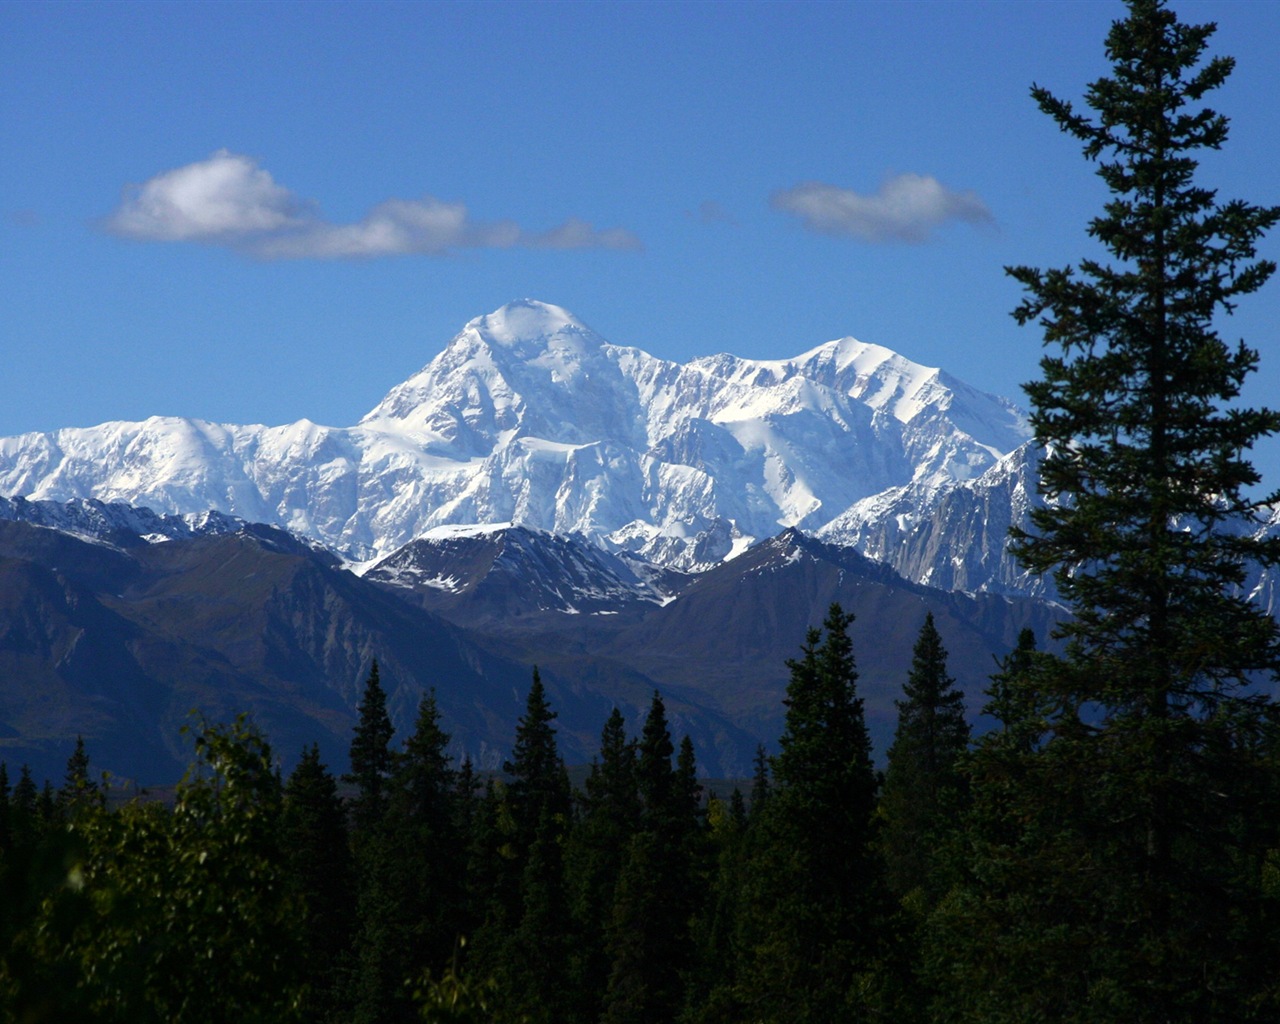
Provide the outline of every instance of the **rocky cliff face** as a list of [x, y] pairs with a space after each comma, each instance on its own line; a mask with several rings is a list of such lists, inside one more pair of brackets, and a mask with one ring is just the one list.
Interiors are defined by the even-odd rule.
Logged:
[[883, 348], [844, 337], [791, 358], [767, 362], [720, 355], [678, 364], [608, 343], [563, 309], [527, 300], [471, 321], [425, 368], [398, 386], [354, 428], [323, 427], [306, 421], [279, 427], [231, 426], [169, 417], [0, 439], [0, 494], [61, 501], [78, 498], [150, 507], [165, 515], [189, 515], [214, 510], [250, 521], [271, 523], [317, 540], [353, 562], [383, 557], [438, 526], [513, 523], [563, 535], [573, 534], [677, 568], [706, 567], [787, 526], [813, 530], [895, 495], [914, 503], [917, 518], [953, 486], [979, 477], [1028, 436], [1017, 407]]

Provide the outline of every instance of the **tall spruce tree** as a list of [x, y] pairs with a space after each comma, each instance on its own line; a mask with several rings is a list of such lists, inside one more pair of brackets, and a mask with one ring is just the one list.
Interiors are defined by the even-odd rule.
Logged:
[[301, 928], [305, 978], [308, 988], [304, 1011], [305, 1018], [318, 1024], [344, 1019], [350, 1009], [343, 1003], [351, 942], [355, 923], [355, 875], [349, 844], [345, 810], [337, 793], [336, 781], [321, 760], [318, 745], [305, 748], [285, 787], [281, 829], [289, 889], [301, 899], [305, 916]]
[[774, 785], [758, 819], [752, 811], [750, 861], [743, 889], [738, 944], [744, 958], [737, 994], [746, 1019], [815, 1024], [836, 1020], [857, 1021], [868, 1017], [860, 992], [875, 958], [887, 902], [874, 839], [873, 815], [877, 785], [849, 630], [853, 617], [832, 604], [821, 629], [808, 630], [800, 659], [790, 660], [785, 725], [778, 754], [772, 761]]
[[682, 972], [689, 968], [692, 951], [691, 925], [694, 909], [692, 862], [696, 812], [696, 771], [691, 743], [683, 743], [679, 767], [672, 768], [673, 747], [661, 694], [655, 692], [641, 735], [637, 769], [639, 792], [643, 803], [639, 830], [630, 841], [616, 890], [607, 946], [612, 960], [601, 1020], [605, 1024], [634, 1024], [675, 1019], [685, 999]]
[[76, 745], [68, 760], [63, 785], [58, 794], [60, 803], [71, 813], [76, 809], [85, 805], [97, 805], [101, 800], [102, 796], [99, 785], [91, 777], [89, 771], [89, 758], [82, 736], [77, 736]]
[[350, 749], [351, 772], [344, 776], [344, 781], [354, 783], [358, 788], [353, 808], [357, 831], [373, 827], [381, 817], [385, 808], [385, 789], [394, 767], [394, 754], [391, 747], [394, 731], [386, 706], [386, 694], [381, 684], [378, 664], [375, 658], [371, 665], [358, 709], [358, 719]]
[[[552, 724], [556, 720], [538, 670], [534, 668], [524, 715], [518, 720], [512, 758], [502, 766], [511, 780], [504, 786], [495, 786], [482, 816], [479, 872], [484, 892], [485, 919], [477, 934], [471, 957], [479, 973], [496, 976], [512, 1004], [544, 1020], [538, 1006], [558, 1009], [565, 1005], [563, 988], [569, 964], [561, 964], [554, 975], [536, 970], [537, 952], [522, 948], [536, 929], [547, 928], [546, 945], [563, 953], [568, 947], [569, 914], [561, 849], [572, 818], [571, 790]], [[536, 859], [539, 871], [531, 873], [530, 864]]]
[[462, 928], [465, 909], [465, 869], [463, 837], [459, 831], [458, 775], [447, 752], [451, 737], [442, 727], [439, 709], [433, 689], [421, 699], [413, 733], [406, 740], [393, 780], [391, 802], [392, 855], [395, 861], [396, 895], [406, 927], [400, 943], [410, 951], [407, 965], [415, 975], [425, 968], [439, 974], [449, 963]]
[[4, 854], [10, 847], [11, 843], [10, 804], [10, 787], [7, 766], [6, 762], [0, 761], [0, 855]]
[[968, 977], [966, 1020], [1211, 1021], [1274, 1020], [1280, 1011], [1267, 964], [1279, 953], [1275, 904], [1259, 881], [1264, 854], [1276, 844], [1275, 783], [1258, 752], [1270, 741], [1274, 712], [1249, 684], [1280, 665], [1276, 623], [1241, 590], [1248, 563], [1277, 564], [1280, 541], [1254, 539], [1261, 502], [1248, 449], [1280, 428], [1280, 414], [1239, 406], [1237, 396], [1259, 358], [1246, 344], [1226, 345], [1216, 333], [1219, 318], [1271, 276], [1275, 264], [1256, 258], [1255, 244], [1280, 211], [1219, 198], [1196, 180], [1199, 152], [1223, 146], [1228, 120], [1199, 104], [1233, 69], [1230, 58], [1202, 59], [1214, 25], [1183, 25], [1162, 0], [1129, 0], [1127, 17], [1113, 25], [1106, 46], [1113, 73], [1089, 85], [1086, 114], [1037, 86], [1031, 94], [1061, 129], [1080, 140], [1112, 197], [1088, 231], [1110, 255], [1061, 270], [1010, 269], [1029, 294], [1014, 314], [1021, 323], [1038, 322], [1053, 353], [1042, 359], [1043, 379], [1027, 386], [1037, 440], [1046, 448], [1040, 488], [1047, 501], [1013, 548], [1030, 571], [1051, 573], [1075, 617], [1061, 629], [1066, 654], [1032, 673], [1030, 703], [1048, 710], [1044, 731], [1020, 760], [1004, 834], [976, 836], [972, 885], [949, 906], [958, 955], [950, 974]]
[[962, 789], [958, 763], [968, 746], [969, 728], [964, 712], [964, 698], [947, 671], [947, 654], [930, 611], [914, 646], [912, 665], [903, 691], [904, 699], [896, 702], [899, 715], [893, 743], [888, 751], [884, 790], [880, 804], [882, 845], [890, 888], [900, 897], [917, 888], [928, 888], [937, 875], [930, 853], [938, 848], [939, 835], [955, 817]]
[[599, 756], [593, 762], [585, 783], [581, 814], [568, 840], [567, 867], [578, 946], [574, 958], [575, 984], [581, 1003], [578, 1012], [583, 1020], [598, 1020], [611, 967], [606, 938], [611, 922], [618, 881], [629, 844], [639, 828], [641, 808], [636, 779], [635, 746], [626, 736], [624, 717], [615, 706], [602, 731]]
[[349, 991], [345, 997], [353, 1007], [352, 1024], [379, 1024], [410, 1019], [411, 1013], [401, 955], [403, 945], [402, 904], [397, 888], [394, 826], [388, 809], [393, 776], [399, 760], [391, 746], [394, 730], [386, 705], [386, 693], [382, 687], [378, 663], [374, 659], [367, 678], [350, 749], [351, 772], [343, 777], [358, 788], [352, 803], [352, 845], [357, 879], [356, 894], [357, 919]]
[[517, 724], [512, 758], [502, 766], [511, 779], [508, 789], [511, 812], [515, 822], [518, 851], [524, 857], [532, 846], [544, 812], [566, 824], [571, 810], [570, 788], [564, 766], [558, 750], [553, 723], [558, 715], [552, 709], [539, 673], [535, 666], [524, 714]]

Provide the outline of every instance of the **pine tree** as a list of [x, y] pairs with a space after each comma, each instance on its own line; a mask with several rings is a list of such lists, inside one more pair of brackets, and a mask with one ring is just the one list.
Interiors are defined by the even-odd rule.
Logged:
[[305, 748], [284, 789], [284, 807], [281, 820], [282, 847], [286, 855], [288, 887], [305, 905], [305, 922], [302, 928], [306, 980], [309, 987], [306, 1009], [308, 1019], [316, 1022], [335, 1021], [348, 1012], [342, 1001], [344, 977], [355, 923], [355, 876], [349, 845], [345, 812], [333, 777], [321, 760], [318, 745]]
[[894, 740], [890, 750], [880, 811], [882, 822], [881, 841], [886, 861], [887, 881], [899, 897], [918, 888], [929, 888], [936, 870], [930, 854], [939, 847], [940, 835], [959, 810], [961, 784], [957, 766], [968, 745], [969, 727], [964, 714], [964, 698], [947, 671], [947, 654], [931, 614], [927, 614], [913, 651], [912, 665], [904, 690], [904, 700], [896, 702], [899, 714]]
[[758, 744], [753, 763], [753, 779], [750, 795], [749, 820], [758, 820], [765, 808], [770, 792], [769, 759], [764, 744]]
[[89, 758], [82, 736], [78, 735], [75, 748], [68, 761], [63, 785], [58, 795], [60, 803], [69, 809], [86, 804], [92, 805], [101, 801], [100, 787], [89, 775]]
[[10, 849], [12, 841], [10, 806], [10, 786], [6, 762], [0, 761], [0, 856]]
[[350, 749], [351, 771], [342, 780], [356, 785], [358, 790], [353, 809], [357, 830], [372, 827], [380, 818], [385, 808], [385, 787], [394, 767], [394, 755], [390, 747], [394, 731], [386, 706], [386, 694], [381, 685], [377, 659], [372, 662], [358, 710], [358, 719]]
[[565, 883], [562, 849], [565, 824], [555, 816], [549, 807], [544, 807], [522, 874], [521, 883], [522, 906], [519, 924], [508, 947], [504, 972], [505, 988], [512, 1007], [530, 1024], [567, 1024], [575, 999], [570, 990], [572, 937], [572, 926]]
[[558, 714], [552, 710], [537, 668], [535, 666], [525, 712], [517, 724], [512, 757], [502, 768], [512, 778], [507, 792], [516, 826], [517, 849], [522, 856], [532, 847], [544, 810], [566, 823], [570, 812], [570, 787], [558, 749], [553, 724]]
[[[490, 788], [479, 823], [480, 840], [475, 851], [476, 897], [485, 911], [471, 954], [476, 973], [498, 977], [508, 998], [523, 1006], [530, 993], [513, 988], [528, 983], [527, 953], [519, 948], [520, 937], [529, 935], [529, 926], [523, 923], [530, 914], [559, 917], [565, 886], [560, 848], [571, 823], [571, 790], [552, 724], [557, 716], [551, 707], [539, 673], [535, 667], [524, 713], [518, 722], [512, 756], [503, 767], [511, 781]], [[532, 878], [527, 869], [536, 844], [540, 844], [545, 870], [560, 872], [560, 878]], [[532, 883], [547, 897], [532, 897], [526, 888]], [[546, 846], [556, 844], [554, 857]]]
[[998, 747], [1027, 754], [1038, 748], [1047, 731], [1050, 712], [1036, 683], [1035, 669], [1044, 660], [1038, 658], [1035, 635], [1031, 629], [1025, 627], [1020, 633], [1014, 650], [998, 662], [998, 671], [992, 677], [986, 693], [988, 700], [982, 711], [999, 722], [999, 729], [983, 738], [983, 748]]
[[1022, 772], [1008, 792], [1015, 830], [975, 842], [974, 886], [956, 898], [970, 925], [956, 960], [981, 996], [963, 1020], [1025, 1020], [1049, 1012], [1059, 1020], [1210, 1021], [1273, 1019], [1280, 1010], [1265, 964], [1280, 952], [1276, 911], [1259, 878], [1266, 849], [1276, 846], [1275, 785], [1260, 753], [1270, 741], [1275, 714], [1249, 684], [1280, 666], [1277, 626], [1242, 590], [1247, 565], [1280, 562], [1280, 539], [1254, 539], [1262, 503], [1248, 449], [1280, 428], [1280, 414], [1238, 405], [1240, 389], [1259, 359], [1245, 344], [1226, 345], [1215, 332], [1219, 318], [1266, 281], [1276, 266], [1255, 256], [1257, 239], [1280, 219], [1280, 209], [1226, 201], [1196, 181], [1199, 151], [1220, 149], [1227, 137], [1227, 119], [1199, 104], [1233, 69], [1230, 58], [1202, 60], [1214, 25], [1183, 25], [1161, 0], [1129, 0], [1127, 18], [1114, 24], [1106, 42], [1113, 73], [1089, 85], [1086, 114], [1036, 86], [1032, 96], [1061, 129], [1080, 140], [1112, 197], [1088, 231], [1109, 254], [1063, 270], [1010, 269], [1029, 294], [1014, 314], [1021, 323], [1038, 322], [1053, 353], [1042, 359], [1043, 378], [1027, 387], [1036, 437], [1046, 450], [1039, 487], [1048, 502], [1016, 536], [1015, 551], [1029, 571], [1050, 572], [1075, 616], [1061, 630], [1066, 654], [1041, 666], [1021, 695], [1046, 711], [1043, 734], [1015, 764]]
[[14, 785], [10, 802], [9, 824], [12, 843], [15, 849], [29, 850], [33, 848], [39, 836], [40, 828], [38, 805], [39, 801], [39, 792], [31, 773], [29, 765], [24, 763], [20, 771], [18, 782]]
[[433, 690], [421, 700], [414, 730], [406, 742], [394, 779], [392, 806], [398, 897], [407, 926], [401, 945], [412, 950], [414, 975], [425, 969], [437, 974], [449, 963], [461, 930], [465, 901], [463, 837], [458, 828], [458, 775], [447, 752], [451, 736], [443, 730]]
[[738, 942], [746, 961], [738, 991], [752, 1018], [781, 1022], [819, 1022], [860, 1019], [865, 1015], [859, 990], [876, 956], [879, 931], [887, 906], [882, 873], [874, 847], [873, 815], [877, 783], [848, 630], [853, 617], [833, 604], [821, 629], [808, 630], [800, 659], [791, 660], [785, 726], [778, 755], [772, 761], [774, 785], [758, 822], [752, 813], [751, 859], [745, 881]]
[[574, 987], [582, 998], [578, 1012], [583, 1020], [598, 1020], [611, 966], [606, 941], [624, 858], [634, 835], [639, 830], [641, 809], [636, 780], [635, 745], [627, 739], [623, 715], [615, 706], [602, 731], [599, 756], [593, 763], [586, 779], [581, 814], [568, 840], [567, 868], [577, 940]]
[[644, 1024], [649, 1021], [674, 1020], [684, 1001], [682, 971], [687, 969], [692, 952], [690, 927], [694, 911], [693, 872], [693, 838], [696, 825], [696, 773], [691, 742], [683, 744], [679, 769], [671, 765], [674, 751], [661, 695], [655, 691], [640, 740], [637, 774], [643, 806], [639, 831], [632, 838], [618, 882], [607, 944], [612, 960], [602, 1020], [605, 1024]]

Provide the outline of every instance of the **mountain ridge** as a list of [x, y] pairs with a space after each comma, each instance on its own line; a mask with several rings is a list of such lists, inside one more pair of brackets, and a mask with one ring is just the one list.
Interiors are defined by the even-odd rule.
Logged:
[[629, 551], [674, 568], [706, 567], [790, 525], [815, 532], [859, 503], [906, 486], [926, 505], [953, 486], [981, 475], [1028, 431], [1018, 407], [883, 348], [846, 337], [810, 348], [787, 360], [750, 360], [724, 354], [677, 363], [606, 341], [565, 309], [526, 299], [469, 322], [424, 368], [397, 385], [354, 427], [326, 427], [304, 420], [276, 427], [223, 425], [170, 417], [0, 438], [0, 494], [52, 500], [88, 499], [148, 506], [163, 514], [190, 514], [211, 509], [314, 538], [355, 563], [385, 557], [437, 525], [513, 522], [560, 534], [582, 534], [613, 551]]

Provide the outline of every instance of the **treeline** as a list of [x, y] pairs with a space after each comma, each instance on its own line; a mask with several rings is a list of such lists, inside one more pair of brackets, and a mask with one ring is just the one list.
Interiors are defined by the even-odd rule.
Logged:
[[433, 695], [425, 697], [411, 735], [396, 747], [375, 662], [362, 698], [344, 799], [313, 745], [285, 782], [275, 774], [267, 741], [245, 723], [206, 727], [196, 737], [197, 760], [170, 806], [135, 801], [110, 809], [78, 743], [62, 787], [38, 790], [25, 768], [12, 792], [0, 767], [0, 884], [5, 892], [3, 998], [15, 1020], [417, 1020], [444, 979], [485, 979], [467, 998], [497, 1020], [600, 1021], [832, 1019], [856, 1004], [887, 1005], [910, 996], [913, 951], [896, 900], [934, 876], [933, 836], [964, 794], [955, 768], [969, 735], [932, 618], [923, 625], [881, 800], [844, 613], [835, 606], [792, 664], [785, 727], [777, 757], [759, 756], [749, 798], [703, 799], [691, 741], [674, 743], [658, 693], [636, 738], [614, 709], [582, 791], [573, 793], [556, 742], [555, 717], [536, 670], [504, 775], [481, 782], [468, 762], [454, 765]]
[[[555, 716], [536, 671], [504, 773], [481, 780], [467, 760], [455, 765], [433, 695], [422, 700], [413, 733], [396, 745], [375, 663], [364, 688], [347, 777], [334, 778], [312, 745], [282, 780], [265, 739], [246, 722], [205, 726], [195, 735], [196, 760], [171, 804], [134, 800], [112, 807], [78, 741], [61, 787], [39, 789], [25, 769], [13, 787], [0, 766], [0, 1019], [19, 1021], [184, 1022], [247, 1021], [386, 1024], [419, 1020], [595, 1024], [878, 1021], [918, 1022], [1124, 1019], [1128, 1003], [1178, 994], [1181, 1020], [1275, 1020], [1280, 1004], [1274, 954], [1280, 951], [1280, 730], [1221, 732], [1231, 790], [1180, 793], [1208, 833], [1186, 836], [1162, 880], [1133, 871], [1135, 821], [1119, 820], [1125, 781], [1089, 770], [1049, 740], [1056, 714], [1037, 681], [1060, 662], [1037, 652], [1028, 632], [991, 680], [986, 709], [1000, 725], [974, 743], [931, 615], [920, 629], [884, 774], [874, 770], [846, 614], [834, 605], [791, 662], [784, 731], [772, 758], [761, 747], [750, 792], [722, 800], [701, 790], [691, 741], [674, 742], [658, 693], [635, 737], [615, 709], [581, 789], [574, 792], [556, 746]], [[1169, 900], [1158, 949], [1140, 943], [1153, 891]]]
[[1280, 208], [1223, 201], [1194, 181], [1197, 150], [1222, 148], [1228, 120], [1199, 103], [1231, 73], [1230, 58], [1202, 59], [1213, 25], [1183, 25], [1161, 0], [1131, 0], [1106, 40], [1113, 74], [1088, 86], [1089, 115], [1038, 87], [1033, 97], [1097, 166], [1111, 199], [1088, 230], [1113, 260], [1049, 270], [1010, 268], [1027, 293], [1014, 316], [1044, 329], [1043, 380], [1029, 385], [1044, 501], [1014, 533], [1014, 551], [1028, 571], [1050, 575], [1073, 616], [1059, 631], [1062, 654], [1039, 653], [1026, 633], [991, 680], [986, 708], [998, 727], [972, 743], [933, 622], [922, 625], [883, 779], [874, 771], [845, 613], [835, 606], [790, 664], [784, 731], [771, 758], [760, 753], [750, 799], [704, 799], [691, 743], [675, 745], [658, 695], [636, 736], [615, 712], [582, 792], [573, 793], [555, 744], [554, 713], [536, 674], [503, 777], [480, 780], [468, 764], [453, 765], [435, 700], [423, 701], [413, 733], [396, 748], [376, 671], [370, 674], [353, 740], [347, 801], [312, 747], [286, 782], [276, 777], [266, 741], [243, 723], [200, 730], [195, 765], [171, 807], [136, 802], [109, 811], [78, 747], [61, 788], [38, 791], [28, 773], [0, 788], [0, 1016], [21, 1021], [481, 1021], [493, 1024], [871, 1024], [1273, 1024], [1280, 1012], [1280, 710], [1259, 685], [1280, 678], [1280, 626], [1249, 599], [1246, 566], [1280, 566], [1280, 539], [1259, 530], [1280, 495], [1261, 496], [1249, 449], [1280, 430], [1280, 412], [1237, 404], [1258, 353], [1220, 341], [1213, 324], [1276, 271], [1255, 244], [1280, 218]]
[[423, 699], [412, 734], [396, 746], [375, 662], [365, 686], [351, 748], [351, 774], [336, 780], [311, 746], [286, 781], [277, 775], [267, 741], [246, 723], [206, 726], [195, 737], [197, 759], [171, 805], [136, 800], [111, 808], [79, 742], [61, 788], [38, 790], [26, 769], [11, 790], [0, 767], [0, 890], [4, 896], [0, 1010], [14, 1020], [399, 1022], [424, 1019], [603, 1024], [664, 1021], [833, 1020], [874, 1013], [902, 1021], [926, 1011], [922, 926], [958, 870], [957, 824], [968, 801], [962, 766], [969, 730], [931, 616], [921, 631], [884, 780], [873, 767], [846, 613], [835, 605], [790, 666], [785, 729], [774, 758], [760, 750], [751, 792], [723, 801], [702, 793], [691, 741], [674, 742], [658, 693], [635, 738], [615, 708], [581, 791], [573, 791], [556, 743], [555, 716], [536, 671], [503, 775], [480, 780], [469, 762], [454, 764], [433, 694]]

